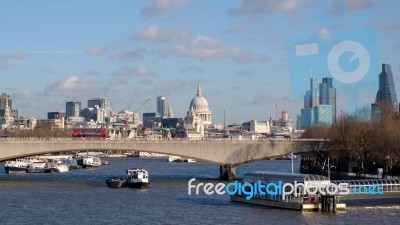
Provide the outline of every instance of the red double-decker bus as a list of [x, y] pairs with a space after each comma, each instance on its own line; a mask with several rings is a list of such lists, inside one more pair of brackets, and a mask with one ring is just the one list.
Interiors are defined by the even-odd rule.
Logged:
[[104, 140], [106, 137], [107, 133], [106, 128], [73, 128], [72, 135], [73, 138], [82, 138], [99, 139]]

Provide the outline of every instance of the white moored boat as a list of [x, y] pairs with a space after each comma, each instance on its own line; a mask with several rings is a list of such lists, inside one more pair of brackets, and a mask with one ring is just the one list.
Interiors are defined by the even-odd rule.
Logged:
[[22, 159], [16, 159], [14, 160], [6, 161], [5, 164], [4, 169], [5, 167], [5, 172], [8, 174], [17, 174], [26, 173], [27, 168], [29, 164], [24, 160]]
[[185, 158], [178, 156], [169, 156], [168, 158], [168, 162], [196, 162], [196, 160], [189, 158]]
[[62, 173], [67, 172], [69, 171], [69, 167], [65, 164], [60, 162], [57, 162], [57, 163], [50, 165], [46, 168], [45, 168], [43, 172], [46, 173]]
[[102, 162], [100, 158], [99, 157], [89, 156], [84, 156], [84, 157], [77, 160], [77, 164], [78, 166], [82, 166], [84, 168], [94, 167], [98, 167], [102, 165]]
[[16, 159], [14, 160], [6, 161], [5, 164], [5, 172], [9, 174], [17, 174], [26, 173], [28, 169], [32, 164], [33, 163], [40, 162], [44, 162], [36, 157], [25, 157], [23, 158]]
[[148, 171], [147, 171], [143, 169], [131, 168], [133, 169], [129, 169], [126, 171], [127, 177], [126, 181], [127, 181], [126, 185], [129, 187], [136, 188], [148, 188], [149, 184]]
[[30, 173], [42, 173], [46, 167], [46, 163], [44, 161], [40, 161], [38, 162], [33, 162], [29, 164], [28, 164], [27, 168], [27, 172]]

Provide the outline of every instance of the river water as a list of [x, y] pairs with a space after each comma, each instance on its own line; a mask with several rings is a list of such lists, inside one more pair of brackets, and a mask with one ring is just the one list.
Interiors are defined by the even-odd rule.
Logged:
[[[78, 169], [62, 174], [30, 174], [10, 175], [4, 173], [4, 163], [0, 164], [0, 224], [171, 224], [320, 224], [399, 224], [400, 205], [348, 207], [346, 212], [333, 213], [301, 212], [231, 202], [228, 195], [213, 195], [209, 196], [203, 193], [197, 196], [188, 194], [188, 181], [192, 178], [205, 182], [218, 182], [219, 166], [199, 162], [193, 163], [168, 163], [166, 158], [109, 158], [110, 165], [92, 169]], [[112, 176], [124, 176], [125, 170], [132, 167], [143, 168], [149, 170], [150, 182], [150, 188], [146, 190], [126, 188], [113, 189], [106, 186], [105, 180]], [[286, 172], [291, 172], [291, 161], [262, 161], [237, 167], [237, 174], [240, 178], [244, 173], [259, 170]], [[295, 160], [295, 173], [299, 170], [299, 160]]]

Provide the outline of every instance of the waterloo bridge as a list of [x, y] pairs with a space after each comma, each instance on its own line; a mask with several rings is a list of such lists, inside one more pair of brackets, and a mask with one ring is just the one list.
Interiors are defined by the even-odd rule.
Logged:
[[112, 150], [113, 151], [140, 151], [145, 152], [179, 156], [213, 164], [220, 165], [220, 179], [231, 179], [235, 177], [235, 167], [242, 164], [287, 155], [292, 152], [296, 154], [307, 150], [295, 150], [292, 144], [297, 141], [237, 141], [233, 140], [197, 141], [173, 140], [96, 140], [48, 139], [24, 140], [14, 139], [0, 142], [0, 161], [4, 161], [17, 158], [49, 153], [88, 151]]

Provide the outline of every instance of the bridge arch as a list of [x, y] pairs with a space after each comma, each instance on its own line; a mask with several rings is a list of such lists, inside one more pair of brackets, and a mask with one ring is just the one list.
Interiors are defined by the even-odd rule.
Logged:
[[50, 153], [63, 152], [92, 151], [107, 150], [130, 151], [139, 151], [172, 155], [195, 159], [199, 161], [220, 165], [221, 167], [221, 174], [232, 172], [237, 165], [257, 161], [279, 156], [286, 155], [293, 151], [292, 146], [292, 142], [288, 141], [192, 141], [133, 141], [123, 140], [119, 141], [99, 140], [16, 140], [14, 141], [7, 141], [0, 143], [0, 161], [27, 156]]

